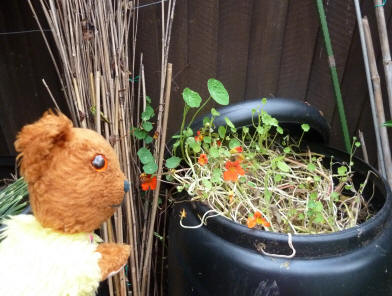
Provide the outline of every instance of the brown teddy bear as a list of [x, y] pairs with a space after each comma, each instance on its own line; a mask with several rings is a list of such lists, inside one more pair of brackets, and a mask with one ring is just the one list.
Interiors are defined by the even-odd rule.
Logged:
[[130, 245], [107, 243], [101, 243], [101, 239], [92, 232], [113, 215], [116, 209], [120, 206], [125, 194], [129, 189], [129, 184], [121, 170], [116, 154], [108, 142], [100, 135], [89, 129], [74, 128], [70, 120], [65, 115], [48, 112], [38, 121], [24, 127], [18, 135], [15, 144], [22, 174], [28, 184], [31, 207], [34, 215], [21, 215], [12, 217], [3, 224], [7, 225], [1, 235], [3, 240], [0, 244], [0, 295], [15, 296], [29, 295], [49, 296], [95, 295], [100, 281], [117, 272], [125, 265], [130, 253]]

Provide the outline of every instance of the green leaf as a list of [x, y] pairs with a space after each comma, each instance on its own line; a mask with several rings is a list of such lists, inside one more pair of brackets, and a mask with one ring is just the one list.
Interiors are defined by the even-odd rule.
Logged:
[[321, 177], [317, 175], [316, 174], [313, 178], [315, 182], [320, 182], [321, 181]]
[[203, 179], [202, 182], [205, 188], [209, 190], [212, 188], [212, 183], [206, 179]]
[[153, 161], [148, 163], [143, 166], [143, 171], [147, 174], [153, 174], [157, 171], [158, 167], [158, 165], [154, 162], [156, 161]]
[[291, 152], [291, 148], [290, 147], [286, 147], [283, 149], [284, 153], [290, 153]]
[[316, 168], [315, 164], [311, 163], [310, 162], [307, 166], [307, 169], [312, 172], [316, 170]]
[[282, 179], [282, 175], [278, 174], [277, 173], [274, 177], [274, 181], [276, 182], [280, 182]]
[[317, 192], [312, 192], [312, 194], [311, 192], [309, 196], [311, 200], [316, 200], [318, 196]]
[[203, 126], [207, 126], [205, 125], [209, 124], [210, 120], [210, 118], [206, 116], [203, 118]]
[[243, 134], [248, 134], [249, 132], [249, 128], [245, 126], [241, 128], [243, 129], [242, 130]]
[[267, 202], [269, 203], [272, 196], [272, 192], [267, 189], [266, 189], [264, 193], [264, 197], [266, 201]]
[[142, 164], [146, 164], [154, 161], [154, 158], [151, 152], [147, 148], [143, 147], [138, 150], [137, 154]]
[[229, 103], [229, 95], [227, 91], [221, 82], [213, 78], [210, 78], [207, 83], [208, 89], [209, 92], [211, 96], [218, 104], [223, 105], [228, 105]]
[[283, 134], [283, 129], [279, 126], [278, 125], [276, 129], [279, 134]]
[[261, 101], [264, 106], [267, 102], [267, 98], [262, 98], [262, 100]]
[[147, 104], [151, 104], [151, 102], [152, 102], [150, 97], [148, 96], [146, 96], [146, 102]]
[[304, 132], [308, 132], [310, 129], [310, 128], [309, 124], [304, 123], [304, 124], [301, 125], [301, 127]]
[[314, 223], [318, 223], [318, 224], [323, 222], [324, 220], [323, 216], [321, 214], [317, 214], [319, 215], [316, 215], [315, 219], [313, 221]]
[[231, 128], [235, 128], [234, 124], [232, 123], [228, 117], [224, 117], [226, 124]]
[[290, 172], [290, 167], [283, 161], [278, 161], [277, 163], [277, 167], [282, 171], [288, 173], [286, 172]]
[[387, 127], [392, 127], [392, 120], [388, 120], [390, 121], [386, 121], [383, 125]]
[[141, 117], [143, 121], [146, 121], [150, 119], [154, 116], [154, 110], [151, 106], [147, 105], [144, 111], [142, 112]]
[[218, 168], [214, 168], [212, 172], [212, 176], [211, 181], [214, 183], [221, 183], [222, 181], [222, 177], [221, 179], [222, 174], [221, 170]]
[[229, 148], [232, 149], [236, 147], [241, 146], [241, 143], [236, 139], [231, 139], [229, 143]]
[[199, 94], [196, 92], [188, 88], [185, 88], [182, 94], [184, 100], [187, 105], [192, 108], [196, 108], [200, 107], [200, 104], [202, 100]]
[[147, 132], [151, 131], [153, 128], [153, 126], [151, 122], [147, 121], [143, 122], [142, 125], [143, 129]]
[[173, 144], [173, 148], [177, 148], [181, 143], [181, 142], [182, 141], [178, 140]]
[[203, 139], [204, 142], [208, 144], [211, 144], [212, 140], [210, 136], [204, 136]]
[[166, 161], [166, 167], [170, 169], [176, 168], [180, 163], [181, 162], [181, 158], [175, 156], [168, 158]]
[[201, 146], [198, 142], [194, 141], [190, 141], [189, 144], [189, 148], [190, 146], [192, 150], [196, 153], [200, 152], [201, 148]]
[[[360, 147], [361, 146], [360, 142], [356, 142], [354, 143], [356, 147]], [[391, 124], [391, 126], [392, 126], [392, 125]]]
[[220, 116], [220, 113], [214, 108], [212, 108], [211, 111], [212, 116], [216, 116], [214, 117], [219, 116]]
[[147, 135], [144, 140], [145, 144], [149, 144], [152, 143], [153, 139], [151, 136]]
[[187, 129], [183, 131], [184, 136], [189, 137], [193, 135], [193, 130], [191, 128], [187, 128]]
[[335, 192], [332, 192], [330, 196], [333, 201], [338, 201], [339, 199], [339, 194], [338, 193], [334, 191]]
[[256, 130], [258, 134], [263, 134], [264, 132], [264, 128], [261, 126], [257, 126]]
[[209, 151], [209, 156], [213, 158], [215, 158], [219, 157], [219, 149], [215, 147], [211, 147]]
[[254, 187], [258, 186], [253, 182], [249, 181], [247, 182], [249, 186]]
[[226, 132], [226, 128], [223, 126], [219, 126], [218, 131], [218, 133], [221, 139], [224, 139], [225, 137]]
[[224, 148], [220, 148], [219, 150], [219, 154], [222, 156], [230, 157], [231, 155], [231, 154], [228, 150]]
[[133, 132], [134, 136], [139, 140], [142, 140], [146, 138], [147, 134], [145, 131], [138, 128], [135, 128]]
[[347, 171], [347, 167], [345, 166], [340, 166], [338, 169], [338, 174], [339, 176], [343, 176], [345, 175]]

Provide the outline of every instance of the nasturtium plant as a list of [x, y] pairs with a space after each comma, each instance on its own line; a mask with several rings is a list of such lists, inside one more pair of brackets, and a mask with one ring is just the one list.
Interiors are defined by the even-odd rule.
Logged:
[[[352, 167], [354, 163], [351, 157], [360, 144], [354, 139], [349, 161], [344, 163], [331, 158], [329, 167], [323, 167], [326, 162], [324, 156], [310, 151], [302, 139], [310, 130], [309, 123], [301, 123], [302, 134], [299, 139], [286, 135], [278, 120], [266, 112], [264, 108], [268, 103], [266, 98], [262, 99], [258, 108], [250, 110], [251, 116], [249, 126], [236, 126], [230, 118], [215, 108], [211, 108], [210, 112], [201, 122], [197, 121], [197, 128], [193, 128], [194, 122], [202, 108], [212, 101], [221, 105], [228, 105], [229, 96], [222, 83], [215, 79], [211, 79], [206, 83], [210, 97], [203, 100], [198, 93], [188, 88], [184, 89], [183, 96], [185, 103], [182, 122], [178, 134], [173, 137], [172, 151], [173, 155], [166, 160], [166, 167], [171, 178], [169, 182], [179, 182], [178, 191], [186, 190], [193, 200], [197, 200], [208, 204], [217, 215], [221, 215], [251, 228], [288, 233], [326, 233], [340, 230], [356, 224], [371, 216], [362, 193], [366, 186], [365, 182], [357, 189], [352, 180], [353, 174]], [[140, 127], [144, 133], [149, 129], [147, 122]], [[155, 163], [148, 162], [145, 166], [153, 167]]]

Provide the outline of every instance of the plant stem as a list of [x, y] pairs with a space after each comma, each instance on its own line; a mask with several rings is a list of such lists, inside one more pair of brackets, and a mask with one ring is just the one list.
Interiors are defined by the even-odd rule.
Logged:
[[332, 47], [327, 24], [324, 8], [322, 0], [317, 0], [317, 4], [321, 25], [325, 43], [326, 51], [327, 51], [332, 80], [334, 89], [337, 106], [343, 134], [346, 151], [349, 153], [350, 149], [350, 139], [345, 112], [344, 110], [344, 106], [340, 89], [335, 60]]
[[211, 99], [211, 95], [198, 109], [194, 114], [192, 118], [187, 127], [189, 128], [195, 119], [198, 114], [206, 105], [210, 100]]

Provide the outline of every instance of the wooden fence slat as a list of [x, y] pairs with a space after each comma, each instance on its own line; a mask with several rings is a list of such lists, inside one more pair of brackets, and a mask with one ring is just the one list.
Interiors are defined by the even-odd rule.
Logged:
[[[0, 96], [0, 127], [4, 136], [7, 149], [2, 152], [15, 154], [13, 143], [17, 133], [22, 126], [35, 120], [48, 108], [53, 108], [53, 104], [46, 90], [42, 84], [41, 79], [44, 77], [51, 87], [53, 92], [64, 112], [67, 113], [64, 100], [60, 93], [60, 87], [51, 61], [45, 47], [41, 34], [38, 32], [14, 34], [0, 36], [0, 75], [1, 79]], [[26, 1], [2, 1], [0, 4], [0, 32], [20, 31], [36, 29], [36, 25]]]
[[234, 0], [227, 0], [219, 2], [219, 21], [217, 74], [217, 78], [222, 81], [229, 93], [230, 99], [232, 103], [244, 100], [246, 85], [246, 81], [248, 61], [248, 51], [252, 10], [254, 0], [248, 0], [240, 1]]
[[[187, 34], [187, 48], [188, 52], [187, 57], [187, 65], [183, 66], [184, 70], [175, 78], [176, 82], [181, 75], [182, 82], [179, 86], [179, 91], [176, 95], [172, 97], [177, 112], [172, 112], [169, 124], [169, 134], [178, 131], [182, 118], [182, 112], [184, 104], [181, 95], [184, 88], [188, 87], [197, 92], [201, 95], [203, 99], [208, 99], [207, 80], [212, 77], [216, 77], [217, 71], [217, 66], [219, 19], [219, 0], [205, 0], [202, 4], [197, 1], [187, 1]], [[212, 104], [208, 104], [203, 112], [208, 112]], [[179, 27], [184, 24], [178, 23]], [[177, 75], [175, 71], [174, 75]]]
[[299, 1], [289, 1], [289, 8], [286, 25], [284, 40], [283, 52], [280, 69], [279, 83], [278, 88], [277, 95], [283, 97], [290, 97], [300, 99], [304, 99], [305, 97], [315, 46], [317, 39], [317, 34], [319, 26], [319, 21], [316, 4], [314, 0], [303, 0]]
[[250, 31], [248, 62], [246, 93], [246, 98], [249, 99], [266, 96], [271, 97], [276, 96], [276, 93], [278, 85], [281, 55], [282, 57], [284, 35], [289, 1], [283, 0], [269, 0], [267, 1], [255, 1], [253, 10], [252, 21]]
[[173, 63], [172, 91], [171, 93], [172, 109], [168, 123], [168, 134], [171, 135], [175, 133], [179, 130], [179, 125], [181, 121], [182, 117], [183, 100], [181, 95], [184, 87], [187, 83], [187, 72], [189, 69], [189, 48], [188, 44], [189, 36], [188, 37], [189, 29], [188, 1], [184, 0], [185, 1], [176, 1], [176, 6], [171, 37], [172, 39], [169, 54], [169, 62]]

